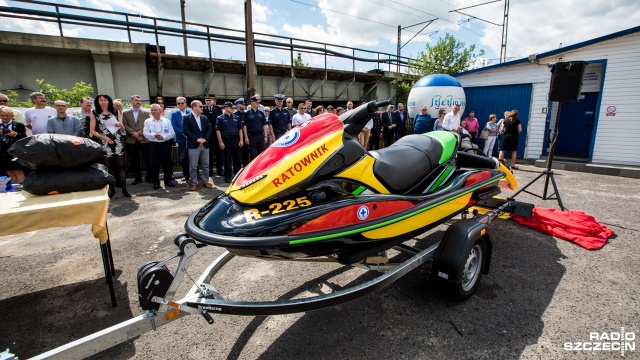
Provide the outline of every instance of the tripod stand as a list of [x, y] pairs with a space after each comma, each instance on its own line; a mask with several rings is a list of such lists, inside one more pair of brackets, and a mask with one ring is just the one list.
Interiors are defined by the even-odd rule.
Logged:
[[[559, 102], [557, 115], [553, 131], [551, 148], [548, 156], [546, 169], [536, 177], [511, 196], [514, 198], [522, 192], [524, 192], [542, 199], [543, 200], [557, 200], [562, 211], [566, 210], [563, 204], [554, 176], [554, 172], [551, 170], [552, 166], [558, 132], [558, 125], [559, 125], [562, 102]], [[544, 187], [542, 196], [531, 192], [526, 189], [543, 177], [545, 177]], [[554, 192], [550, 194], [548, 190], [550, 179], [552, 184]]]

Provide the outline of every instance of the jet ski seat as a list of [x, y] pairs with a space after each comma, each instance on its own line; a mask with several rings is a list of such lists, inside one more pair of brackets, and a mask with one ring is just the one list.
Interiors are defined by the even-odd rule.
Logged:
[[406, 135], [390, 146], [370, 153], [376, 160], [373, 166], [373, 172], [378, 179], [391, 193], [400, 194], [407, 192], [425, 178], [431, 171], [450, 158], [457, 147], [457, 137], [454, 133], [439, 132], [438, 136], [427, 135]]

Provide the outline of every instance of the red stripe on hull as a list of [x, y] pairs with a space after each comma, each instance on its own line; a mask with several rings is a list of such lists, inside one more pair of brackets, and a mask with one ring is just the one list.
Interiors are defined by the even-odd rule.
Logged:
[[[392, 201], [369, 203], [353, 205], [333, 211], [308, 222], [300, 227], [290, 232], [289, 235], [295, 235], [338, 228], [374, 220], [403, 211], [415, 205], [412, 202], [399, 200], [397, 201]], [[362, 209], [366, 206], [366, 210]]]

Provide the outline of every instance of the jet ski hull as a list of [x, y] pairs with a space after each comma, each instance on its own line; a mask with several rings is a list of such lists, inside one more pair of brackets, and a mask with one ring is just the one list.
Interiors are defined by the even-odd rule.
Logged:
[[[360, 195], [342, 194], [320, 201], [313, 200], [304, 194], [297, 193], [277, 202], [267, 203], [258, 206], [241, 204], [226, 194], [222, 194], [190, 217], [185, 226], [187, 233], [196, 240], [206, 244], [223, 247], [236, 254], [244, 256], [289, 259], [305, 258], [358, 252], [388, 244], [388, 248], [393, 247], [398, 239], [414, 236], [427, 230], [465, 210], [482, 194], [498, 192], [497, 183], [505, 175], [498, 171], [469, 171], [454, 179], [448, 188], [435, 194], [412, 196], [381, 194]], [[485, 177], [478, 182], [470, 181], [474, 174], [484, 173]]]

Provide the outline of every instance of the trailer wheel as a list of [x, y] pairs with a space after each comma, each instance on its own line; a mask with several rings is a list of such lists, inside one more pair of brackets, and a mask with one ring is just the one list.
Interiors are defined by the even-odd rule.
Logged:
[[450, 294], [454, 300], [459, 301], [465, 300], [472, 296], [479, 284], [483, 273], [487, 257], [486, 250], [486, 244], [484, 238], [479, 237], [469, 251], [461, 272], [463, 277], [459, 283], [449, 283], [450, 289]]

